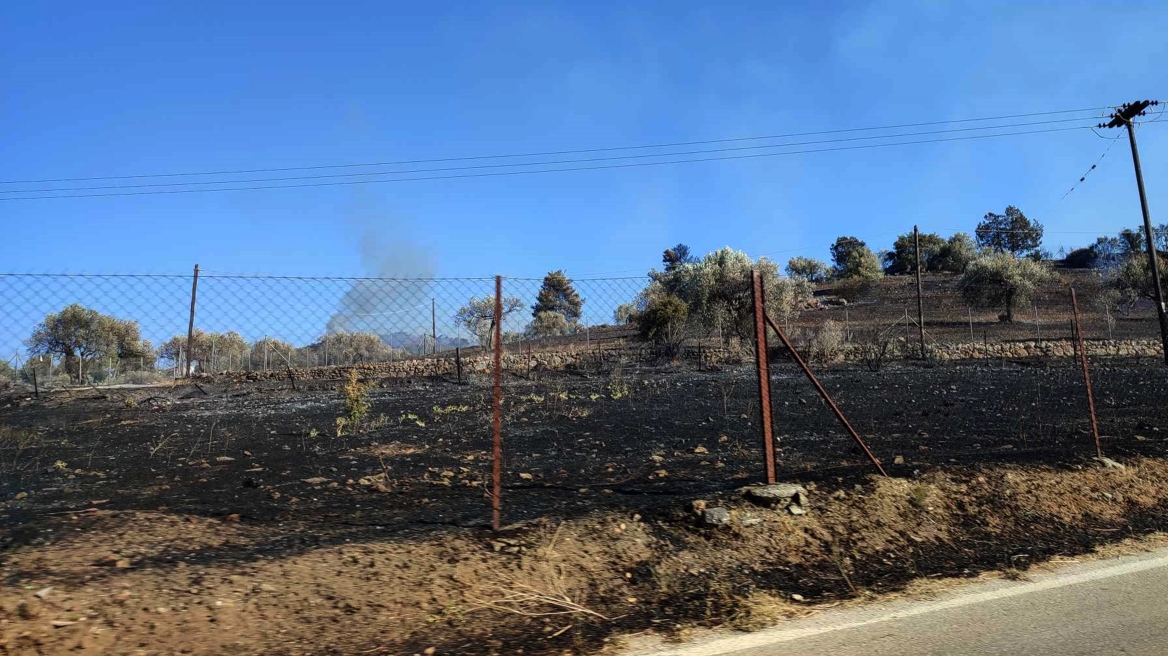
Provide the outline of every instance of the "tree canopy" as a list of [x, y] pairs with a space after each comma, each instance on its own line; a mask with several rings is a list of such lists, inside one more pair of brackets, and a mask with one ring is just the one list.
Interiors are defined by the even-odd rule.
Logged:
[[[465, 328], [478, 339], [480, 346], [487, 347], [491, 346], [493, 341], [495, 298], [491, 296], [479, 297], [468, 299], [468, 303], [459, 309], [454, 318], [457, 323]], [[524, 305], [519, 298], [513, 297], [504, 297], [502, 301], [504, 319]]]
[[987, 213], [974, 231], [978, 245], [985, 250], [1000, 253], [1009, 253], [1015, 256], [1037, 252], [1041, 246], [1044, 228], [1041, 224], [1026, 217], [1020, 209], [1014, 206], [1008, 206], [1003, 214]]
[[1040, 286], [1053, 282], [1056, 277], [1047, 265], [1027, 258], [1019, 258], [1010, 253], [997, 253], [971, 261], [961, 281], [963, 298], [972, 306], [982, 308], [1003, 308], [1003, 321], [1013, 321], [1015, 307], [1030, 300]]
[[841, 236], [836, 239], [834, 243], [830, 246], [830, 251], [833, 264], [838, 276], [840, 271], [845, 271], [854, 251], [868, 248], [865, 242], [853, 236]]
[[787, 274], [793, 278], [801, 278], [814, 283], [823, 282], [828, 276], [830, 271], [827, 264], [820, 260], [808, 257], [797, 256], [789, 259], [786, 269]]
[[548, 273], [544, 278], [535, 303], [532, 307], [532, 315], [535, 319], [539, 319], [540, 314], [549, 312], [562, 315], [569, 326], [574, 326], [581, 318], [583, 302], [571, 281], [562, 270], [556, 270]]
[[[899, 236], [893, 244], [893, 249], [885, 254], [885, 271], [890, 274], [915, 273], [917, 263], [914, 234], [910, 232]], [[936, 233], [919, 233], [923, 270], [930, 271], [941, 270], [941, 256], [947, 245], [946, 240]]]
[[671, 271], [678, 266], [697, 262], [698, 258], [692, 255], [689, 247], [685, 243], [680, 243], [673, 247], [666, 249], [663, 253], [662, 261], [665, 272]]
[[[149, 342], [141, 339], [137, 322], [132, 320], [122, 320], [75, 303], [63, 308], [60, 312], [47, 315], [42, 323], [37, 326], [26, 343], [29, 355], [53, 354], [63, 358], [71, 375], [84, 376], [85, 366], [97, 358], [130, 359], [153, 357], [153, 350]], [[80, 373], [75, 370], [79, 359]]]

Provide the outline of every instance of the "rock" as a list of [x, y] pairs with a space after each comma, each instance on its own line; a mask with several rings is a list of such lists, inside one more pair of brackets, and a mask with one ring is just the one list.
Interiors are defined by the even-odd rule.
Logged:
[[729, 524], [731, 520], [731, 516], [727, 508], [717, 507], [712, 508], [707, 508], [702, 511], [702, 520], [705, 525], [710, 526], [723, 526]]
[[426, 656], [433, 656], [436, 652], [436, 648], [432, 646], [427, 648], [422, 652]]
[[16, 494], [12, 497], [16, 500], [20, 500], [24, 499], [28, 497], [28, 493], [23, 491]]
[[691, 504], [692, 509], [695, 514], [701, 514], [707, 507], [709, 503], [705, 500], [694, 500]]
[[216, 457], [216, 462], [231, 462], [235, 460], [233, 457], [227, 456], [220, 456]]
[[839, 499], [847, 499], [847, 493], [843, 490], [838, 490], [832, 494], [832, 498]]
[[740, 517], [739, 520], [740, 525], [744, 527], [750, 527], [759, 525], [763, 523], [762, 519], [753, 515], [745, 514]]
[[659, 455], [654, 454], [650, 456], [650, 459], [655, 463], [659, 463], [664, 462], [665, 458]]
[[895, 465], [904, 465], [905, 461], [904, 457], [900, 455], [896, 455], [894, 458], [893, 463]]
[[798, 594], [794, 594], [790, 595], [790, 597], [793, 601], [800, 602], [806, 601], [805, 600], [805, 599], [802, 595]]
[[1118, 469], [1122, 470], [1126, 469], [1125, 465], [1106, 457], [1098, 457], [1094, 459], [1108, 469]]
[[789, 483], [782, 483], [769, 485], [746, 487], [742, 491], [748, 499], [761, 505], [774, 506], [785, 505], [798, 495], [803, 495], [804, 500], [807, 492], [803, 486]]
[[241, 516], [236, 513], [232, 513], [234, 514], [230, 514], [226, 517], [226, 521], [233, 522], [238, 522], [241, 520]]
[[275, 586], [267, 583], [263, 583], [256, 587], [257, 591], [270, 593], [277, 592], [278, 588]]
[[800, 506], [795, 504], [791, 504], [787, 509], [788, 512], [793, 515], [803, 515], [807, 514], [807, 510]]
[[328, 482], [330, 480], [321, 476], [304, 479], [301, 481], [310, 485], [320, 485]]
[[114, 568], [124, 569], [132, 567], [131, 561], [127, 559], [120, 559], [114, 562]]
[[40, 599], [46, 599], [53, 589], [52, 587], [46, 587], [36, 592], [34, 596]]
[[709, 452], [707, 448], [703, 446], [699, 446], [695, 448], [694, 447], [693, 453], [698, 454], [708, 454]]

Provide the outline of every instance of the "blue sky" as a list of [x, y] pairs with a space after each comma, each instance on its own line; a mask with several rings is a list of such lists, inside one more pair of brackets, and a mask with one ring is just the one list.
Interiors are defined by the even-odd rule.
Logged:
[[[13, 180], [297, 166], [587, 148], [858, 127], [1099, 106], [1147, 97], [1167, 99], [1168, 6], [1163, 3], [1085, 3], [1046, 8], [994, 2], [960, 3], [890, 1], [867, 3], [468, 3], [425, 8], [423, 3], [5, 3], [0, 12], [0, 122], [4, 127], [0, 179]], [[0, 202], [8, 244], [0, 270], [27, 272], [187, 272], [196, 261], [210, 271], [311, 275], [537, 276], [558, 267], [574, 275], [633, 275], [659, 263], [661, 249], [682, 240], [701, 253], [727, 244], [751, 252], [824, 256], [834, 236], [854, 233], [878, 249], [917, 222], [926, 230], [971, 229], [982, 214], [1014, 204], [1047, 225], [1049, 250], [1091, 241], [1085, 232], [1111, 233], [1140, 220], [1127, 143], [1120, 142], [1087, 181], [1061, 203], [1060, 198], [1108, 144], [1086, 130], [1010, 138], [671, 166], [505, 177], [241, 192]], [[1153, 219], [1168, 220], [1168, 130], [1152, 124], [1140, 136]]]

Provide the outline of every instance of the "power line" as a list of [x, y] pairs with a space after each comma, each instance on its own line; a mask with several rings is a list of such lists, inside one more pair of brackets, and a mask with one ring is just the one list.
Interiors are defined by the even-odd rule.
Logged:
[[1122, 135], [1122, 134], [1111, 140], [1111, 142], [1100, 156], [1080, 178], [1077, 182], [1073, 184], [1069, 190], [1060, 198], [1060, 202], [1073, 192], [1077, 188], [1078, 184], [1084, 182], [1089, 175], [1094, 171]]
[[174, 187], [188, 187], [196, 185], [219, 185], [276, 182], [299, 180], [347, 178], [363, 176], [383, 176], [424, 173], [543, 166], [608, 161], [629, 160], [766, 149], [872, 140], [999, 129], [1006, 129], [1071, 122], [1080, 122], [1083, 118], [1070, 118], [1002, 125], [950, 129], [809, 141], [659, 153], [611, 156], [591, 158], [512, 163], [484, 164], [464, 166], [350, 173], [208, 181], [150, 183], [72, 187], [52, 187], [48, 188], [0, 190], [0, 194], [17, 194], [115, 189]]
[[583, 149], [425, 159], [306, 166], [147, 174], [14, 180], [0, 181], [0, 184], [31, 184], [57, 182], [76, 182], [102, 180], [122, 180], [146, 178], [203, 176], [296, 171], [402, 165], [476, 160], [550, 156], [702, 145], [748, 141], [908, 128], [1025, 118], [1088, 112], [1110, 109], [1108, 106], [1095, 107], [1019, 114], [878, 126], [731, 138]]
[[879, 144], [872, 144], [768, 153], [670, 160], [655, 162], [644, 162], [516, 171], [489, 172], [370, 180], [354, 180], [283, 185], [267, 185], [197, 189], [157, 190], [147, 191], [86, 194], [62, 194], [0, 198], [0, 202], [9, 201], [68, 198], [163, 195], [197, 193], [339, 186], [365, 184], [469, 178], [478, 178], [592, 170], [634, 168], [700, 162], [738, 160], [826, 152], [861, 150], [897, 146], [960, 141], [989, 138], [1038, 134], [1089, 129], [1089, 125], [1058, 128], [908, 141]]

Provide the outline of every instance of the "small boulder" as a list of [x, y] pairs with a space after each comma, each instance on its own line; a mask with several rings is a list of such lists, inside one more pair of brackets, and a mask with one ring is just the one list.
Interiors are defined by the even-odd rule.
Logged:
[[905, 463], [905, 459], [904, 457], [900, 455], [896, 455], [894, 458], [893, 463], [895, 465], [904, 465]]
[[731, 516], [727, 508], [717, 507], [707, 508], [702, 511], [702, 523], [708, 526], [723, 526], [729, 524], [731, 520]]
[[803, 515], [807, 514], [807, 510], [800, 506], [795, 504], [791, 504], [787, 509], [788, 512], [793, 515]]
[[807, 490], [801, 485], [785, 483], [748, 487], [741, 490], [748, 500], [766, 506], [785, 506], [798, 496], [800, 499], [795, 502], [804, 505], [806, 501]]

